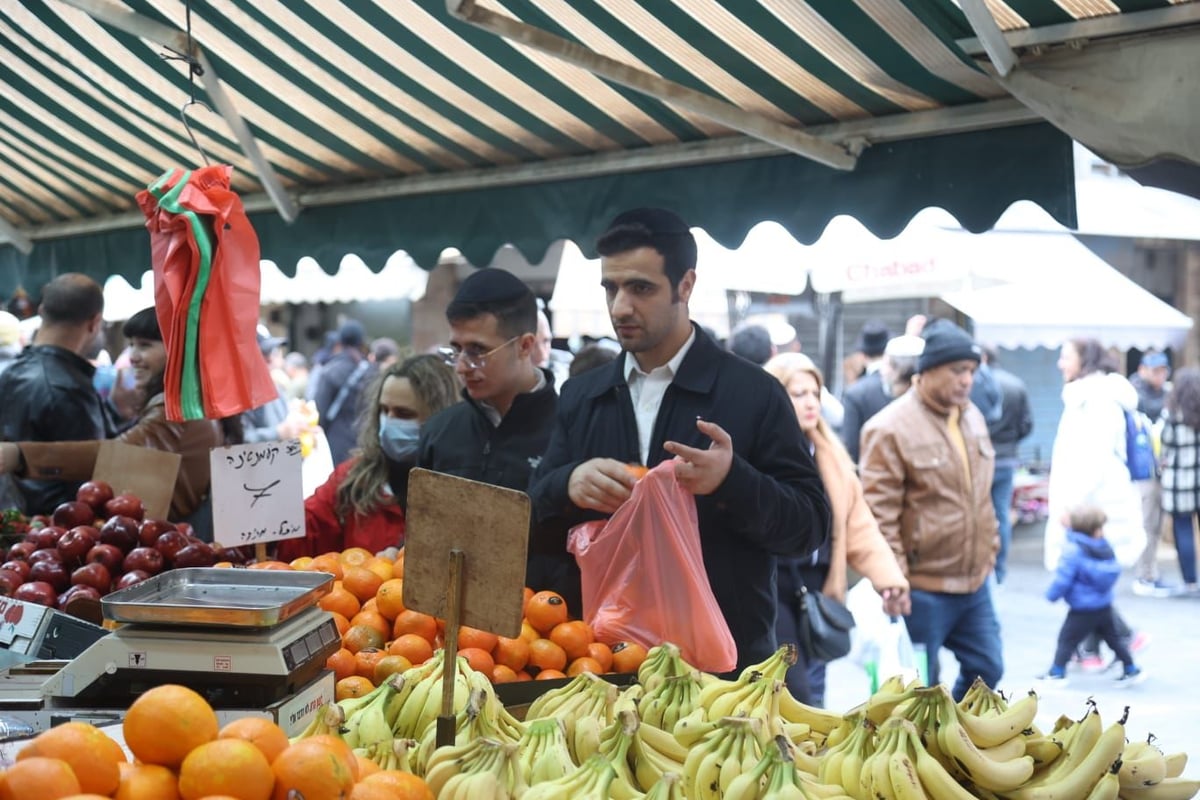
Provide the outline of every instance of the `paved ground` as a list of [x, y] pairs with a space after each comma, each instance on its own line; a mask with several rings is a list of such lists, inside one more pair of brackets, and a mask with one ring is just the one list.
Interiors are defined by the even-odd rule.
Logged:
[[[1068, 686], [1038, 687], [1034, 678], [1049, 666], [1061, 622], [1066, 612], [1066, 605], [1046, 602], [1043, 595], [1051, 577], [1041, 565], [1042, 526], [1020, 526], [1015, 532], [1007, 583], [994, 594], [1001, 621], [1006, 671], [1000, 688], [1007, 693], [1020, 693], [1036, 687], [1041, 697], [1038, 724], [1048, 728], [1060, 714], [1081, 715], [1089, 696], [1095, 700], [1104, 720], [1117, 719], [1127, 704], [1131, 709], [1126, 728], [1131, 739], [1153, 733], [1161, 747], [1170, 752], [1184, 750], [1192, 756], [1184, 775], [1200, 778], [1200, 598], [1155, 599], [1135, 596], [1129, 589], [1131, 579], [1126, 575], [1118, 586], [1117, 606], [1130, 625], [1150, 636], [1149, 646], [1135, 657], [1149, 677], [1141, 685], [1119, 690], [1112, 685], [1119, 670], [1107, 674], [1085, 673], [1070, 667]], [[867, 697], [867, 676], [860, 668], [843, 660], [830, 666], [827, 703], [830, 708], [846, 710]], [[1173, 549], [1160, 552], [1163, 575], [1172, 582], [1180, 579]], [[957, 674], [957, 665], [948, 653], [942, 653], [942, 679], [951, 684]]]

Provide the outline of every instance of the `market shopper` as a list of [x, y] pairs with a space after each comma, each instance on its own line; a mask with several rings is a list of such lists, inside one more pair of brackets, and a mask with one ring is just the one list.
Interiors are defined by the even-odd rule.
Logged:
[[[537, 325], [536, 299], [530, 289], [510, 272], [487, 267], [472, 274], [462, 284], [445, 312], [451, 330], [450, 345], [441, 352], [464, 384], [463, 401], [433, 416], [421, 429], [417, 466], [509, 489], [528, 491], [532, 473], [547, 448], [558, 402], [552, 372], [533, 363]], [[559, 592], [575, 610], [579, 608], [580, 589], [578, 571], [566, 550], [566, 529], [559, 525], [532, 520], [528, 549], [526, 586]]]
[[1011, 509], [1016, 469], [1019, 463], [1018, 444], [1031, 433], [1033, 426], [1028, 390], [1021, 379], [999, 365], [997, 353], [992, 349], [984, 347], [983, 357], [1001, 394], [1000, 408], [994, 419], [987, 419], [988, 432], [995, 452], [995, 468], [991, 491], [993, 505], [997, 518], [1000, 541], [994, 572], [996, 583], [1003, 584], [1007, 574], [1007, 556], [1011, 545], [1012, 531]]
[[335, 352], [321, 368], [313, 398], [319, 415], [319, 423], [325, 432], [334, 464], [342, 463], [349, 457], [358, 435], [357, 423], [361, 416], [365, 397], [364, 389], [378, 373], [364, 351], [365, 331], [361, 323], [355, 320], [347, 320], [338, 328]]
[[1196, 540], [1193, 521], [1200, 510], [1200, 368], [1186, 367], [1179, 370], [1166, 403], [1162, 433], [1162, 507], [1171, 517], [1175, 546], [1184, 583], [1184, 591], [1193, 596], [1200, 595], [1200, 584], [1197, 579]]
[[[123, 332], [129, 341], [131, 362], [137, 388], [146, 399], [134, 423], [115, 438], [126, 444], [177, 453], [182, 457], [171, 501], [169, 516], [172, 521], [186, 520], [192, 523], [197, 535], [211, 542], [210, 449], [242, 442], [240, 416], [217, 421], [205, 419], [174, 422], [167, 419], [163, 382], [167, 358], [155, 310], [151, 307], [137, 312], [123, 325]], [[52, 475], [67, 481], [81, 482], [91, 477], [101, 442], [94, 437], [90, 440], [47, 443], [27, 441], [0, 445], [0, 472], [15, 472], [22, 477], [34, 479]]]
[[[868, 580], [884, 600], [884, 612], [891, 616], [907, 615], [911, 609], [907, 580], [864, 499], [862, 486], [846, 450], [821, 413], [822, 374], [809, 357], [800, 353], [784, 353], [769, 359], [764, 369], [782, 384], [790, 397], [800, 428], [813, 455], [832, 510], [830, 539], [808, 558], [780, 557], [777, 576], [778, 616], [775, 629], [780, 642], [799, 641], [799, 599], [801, 587], [845, 603], [848, 566]], [[801, 650], [801, 660], [787, 672], [787, 686], [796, 698], [811, 705], [824, 706], [826, 662], [810, 658]]]
[[973, 376], [982, 356], [968, 333], [948, 321], [933, 321], [922, 332], [926, 343], [918, 362], [915, 387], [871, 418], [863, 430], [860, 473], [868, 505], [906, 574], [910, 585], [912, 613], [905, 619], [911, 640], [927, 649], [930, 684], [939, 681], [939, 652], [946, 646], [958, 660], [961, 669], [952, 694], [960, 700], [976, 677], [995, 687], [1004, 673], [1000, 631], [987, 579], [993, 569], [998, 543], [996, 519], [990, 495], [994, 458], [984, 418], [969, 399]]
[[[1137, 596], [1168, 597], [1177, 593], [1178, 587], [1161, 580], [1158, 564], [1158, 550], [1163, 531], [1163, 487], [1159, 471], [1155, 470], [1148, 479], [1136, 481], [1142, 505], [1143, 524], [1146, 534], [1146, 544], [1137, 562], [1132, 590]], [[1167, 394], [1170, 369], [1166, 354], [1150, 349], [1141, 356], [1137, 372], [1129, 379], [1138, 396], [1138, 413], [1144, 415], [1144, 421], [1156, 437], [1161, 437], [1163, 412]]]
[[337, 466], [330, 478], [305, 500], [306, 537], [281, 542], [276, 557], [285, 560], [359, 547], [375, 552], [403, 545], [409, 471], [416, 463], [418, 438], [423, 425], [430, 417], [458, 401], [459, 384], [453, 370], [437, 355], [425, 354], [388, 366], [367, 390], [368, 403], [360, 428], [358, 448], [354, 456]]
[[824, 490], [782, 386], [761, 369], [726, 351], [689, 320], [688, 304], [696, 279], [696, 243], [684, 220], [663, 209], [638, 209], [617, 215], [597, 243], [610, 318], [624, 353], [616, 361], [581, 374], [564, 385], [550, 445], [535, 474], [531, 495], [538, 520], [566, 527], [612, 514], [630, 495], [634, 481], [626, 463], [653, 465], [673, 458], [678, 482], [695, 496], [701, 545], [709, 582], [736, 644], [738, 668], [760, 661], [776, 649], [776, 556], [803, 557], [811, 554], [827, 540], [830, 512]]
[[[39, 312], [42, 322], [35, 341], [23, 351], [0, 376], [0, 439], [12, 442], [49, 442], [102, 439], [115, 433], [115, 426], [93, 384], [95, 367], [85, 359], [103, 325], [102, 314], [104, 303], [102, 288], [93, 279], [78, 273], [67, 273], [52, 280], [43, 287]], [[90, 478], [90, 471], [76, 481], [62, 475], [44, 478], [27, 475], [17, 481], [28, 514], [49, 513], [60, 503], [74, 499], [80, 481]]]
[[[312, 428], [309, 419], [298, 406], [294, 409], [287, 395], [286, 387], [276, 379], [277, 397], [259, 407], [243, 413], [242, 418], [244, 441], [248, 443], [294, 439]], [[269, 366], [274, 355], [281, 351], [287, 339], [271, 336], [261, 324], [257, 335], [260, 351]]]
[[864, 357], [864, 373], [860, 378], [846, 388], [842, 395], [844, 413], [841, 429], [841, 436], [852, 461], [858, 462], [860, 450], [860, 436], [863, 425], [894, 398], [882, 369], [887, 345], [890, 340], [888, 330], [882, 323], [872, 321], [865, 324], [858, 338], [855, 351]]

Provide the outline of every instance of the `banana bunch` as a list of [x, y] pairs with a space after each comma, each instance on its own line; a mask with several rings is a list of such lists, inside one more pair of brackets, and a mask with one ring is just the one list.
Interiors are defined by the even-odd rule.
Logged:
[[576, 769], [571, 757], [567, 742], [565, 725], [560, 719], [544, 718], [528, 723], [518, 745], [517, 759], [526, 783], [531, 786], [565, 777]]
[[754, 717], [725, 717], [715, 721], [713, 729], [688, 750], [682, 773], [684, 794], [691, 800], [717, 800], [722, 797], [736, 777], [744, 772], [752, 771], [762, 757], [763, 722]]
[[[488, 718], [483, 715], [483, 708], [486, 701], [486, 694], [479, 689], [472, 689], [465, 707], [455, 715], [455, 726], [454, 745], [462, 745], [474, 739], [487, 737], [500, 741], [505, 740], [494, 723], [494, 718]], [[418, 740], [418, 747], [412, 755], [412, 771], [419, 776], [424, 774], [429, 760], [437, 746], [437, 720], [433, 719], [428, 723]]]
[[[651, 725], [641, 724], [636, 728], [628, 757], [638, 785], [646, 789], [658, 785], [666, 775], [681, 775], [689, 750], [671, 733]], [[697, 709], [692, 714], [702, 716], [703, 710]], [[708, 725], [709, 723], [697, 720], [698, 724]], [[677, 790], [680, 794], [684, 791], [681, 785]]]
[[796, 663], [797, 655], [796, 646], [788, 644], [780, 648], [763, 662], [745, 668], [736, 680], [715, 680], [700, 691], [697, 702], [699, 707], [704, 708], [706, 719], [715, 720], [730, 716], [757, 716], [764, 719], [768, 714], [771, 690], [775, 682], [783, 680], [789, 667]]
[[672, 730], [680, 718], [688, 715], [697, 707], [702, 685], [697, 673], [693, 672], [680, 675], [672, 675], [657, 682], [654, 688], [644, 689], [640, 700], [636, 706], [641, 722], [665, 730]]
[[635, 712], [623, 711], [601, 734], [598, 754], [607, 759], [616, 774], [609, 788], [609, 797], [613, 800], [636, 800], [644, 796], [631, 763], [631, 751], [640, 723]]
[[906, 685], [901, 675], [893, 675], [883, 681], [875, 692], [863, 703], [846, 713], [846, 717], [861, 715], [877, 726], [895, 713], [907, 717], [907, 710], [915, 695], [915, 691], [920, 685], [916, 680]]
[[1148, 739], [1144, 741], [1131, 742], [1125, 746], [1118, 771], [1118, 795], [1125, 800], [1188, 800], [1200, 791], [1200, 781], [1180, 777], [1187, 763], [1187, 753], [1181, 752], [1166, 755]]
[[498, 741], [487, 737], [480, 737], [464, 744], [439, 748], [431, 756], [424, 778], [433, 796], [443, 800], [506, 800], [527, 791], [516, 757], [517, 745]]
[[847, 737], [834, 746], [827, 749], [820, 761], [817, 777], [821, 783], [842, 787], [845, 794], [857, 800], [871, 800], [862, 792], [860, 780], [865, 762], [875, 752], [875, 737], [876, 725], [863, 715], [858, 715], [859, 721]]
[[[1008, 793], [1025, 784], [1033, 774], [1035, 765], [1032, 757], [1024, 754], [1024, 747], [996, 750], [981, 747], [963, 722], [958, 709], [945, 685], [918, 690], [918, 694], [932, 699], [937, 748], [945, 763], [959, 778], [990, 792]], [[981, 740], [1003, 743], [999, 733], [1010, 725], [1006, 717], [993, 717], [986, 721], [1001, 720], [992, 727], [974, 727], [976, 737], [986, 730], [993, 738]], [[1005, 714], [1012, 712], [1019, 704], [1014, 704]], [[1015, 735], [1019, 737], [1022, 729], [1018, 728]]]
[[526, 790], [520, 800], [610, 800], [610, 788], [616, 777], [616, 773], [609, 761], [597, 753], [567, 775], [559, 779], [543, 782]]
[[392, 697], [385, 710], [385, 716], [390, 722], [394, 735], [399, 738], [417, 738], [422, 735], [427, 725], [441, 713], [443, 674], [447, 674], [454, 683], [454, 696], [451, 712], [457, 714], [466, 706], [469, 695], [468, 675], [471, 671], [464, 658], [456, 657], [450, 660], [448, 673], [446, 658], [443, 650], [439, 649], [426, 662], [403, 673], [403, 685]]
[[681, 779], [678, 773], [670, 772], [662, 775], [662, 777], [652, 785], [645, 795], [645, 800], [685, 800], [681, 784]]
[[358, 748], [353, 751], [356, 755], [360, 755], [374, 762], [382, 770], [392, 770], [415, 773], [412, 767], [411, 756], [418, 746], [418, 741], [409, 739], [394, 739], [386, 741], [382, 741], [369, 748]]
[[346, 716], [339, 730], [339, 734], [350, 748], [370, 748], [379, 742], [390, 742], [393, 738], [392, 728], [387, 719], [386, 712], [387, 706], [404, 686], [404, 678], [398, 674], [392, 676], [371, 692], [359, 698], [345, 699], [338, 703]]
[[316, 712], [307, 727], [299, 734], [289, 739], [292, 744], [306, 738], [319, 735], [329, 735], [340, 736], [340, 729], [345, 720], [345, 712], [338, 703], [327, 703]]
[[[697, 673], [697, 670], [682, 658], [679, 648], [671, 643], [665, 642], [650, 649], [637, 672], [638, 683], [647, 692], [654, 690], [661, 682], [667, 678]], [[705, 682], [716, 679], [703, 673], [698, 673]]]
[[614, 715], [613, 710], [619, 693], [617, 687], [590, 673], [582, 673], [567, 684], [543, 694], [531, 703], [526, 715], [526, 721], [555, 717], [562, 719], [566, 727], [567, 742], [574, 763], [581, 764], [598, 750], [601, 730], [612, 722]]
[[614, 706], [614, 715], [623, 710], [629, 710], [637, 712], [639, 703], [640, 703], [645, 691], [642, 685], [637, 683], [633, 683], [623, 689], [619, 690], [618, 698]]
[[839, 788], [813, 783], [797, 767], [794, 761], [795, 750], [786, 737], [776, 736], [773, 744], [768, 746], [766, 754], [751, 770], [749, 780], [736, 779], [725, 796], [734, 800], [813, 800], [818, 797], [824, 800], [848, 800], [847, 796], [841, 793]]

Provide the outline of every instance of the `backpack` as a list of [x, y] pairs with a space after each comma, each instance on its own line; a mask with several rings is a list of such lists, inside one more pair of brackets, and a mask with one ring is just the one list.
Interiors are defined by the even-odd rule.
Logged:
[[1126, 464], [1133, 481], [1148, 480], [1155, 475], [1156, 462], [1151, 434], [1147, 419], [1140, 413], [1123, 410], [1125, 421]]

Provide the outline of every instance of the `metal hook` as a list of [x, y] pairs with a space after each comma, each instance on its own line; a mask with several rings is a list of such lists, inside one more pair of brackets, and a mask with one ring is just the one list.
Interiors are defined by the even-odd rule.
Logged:
[[209, 159], [200, 145], [190, 125], [187, 114], [188, 106], [197, 105], [201, 106], [211, 113], [215, 112], [204, 102], [199, 100], [191, 99], [184, 103], [180, 110], [180, 117], [188, 136], [192, 143], [199, 153], [205, 167], [210, 165]]

